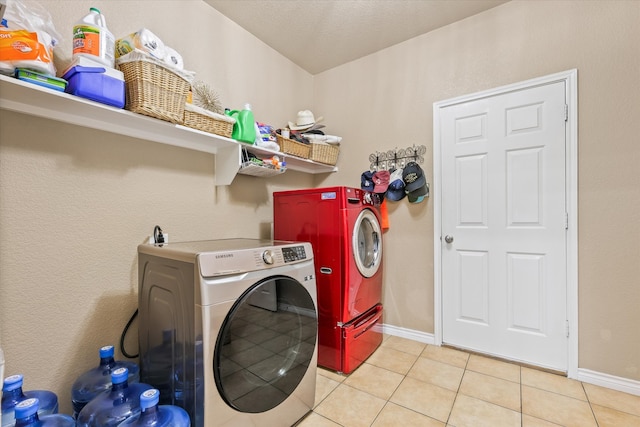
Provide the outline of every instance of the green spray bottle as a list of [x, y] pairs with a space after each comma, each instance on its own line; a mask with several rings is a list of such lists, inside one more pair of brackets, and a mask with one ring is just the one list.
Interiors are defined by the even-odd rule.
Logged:
[[255, 120], [250, 104], [245, 104], [245, 105], [243, 110], [233, 110], [226, 112], [227, 115], [236, 119], [236, 122], [233, 127], [232, 134], [232, 138], [238, 141], [250, 144], [254, 144], [256, 139]]

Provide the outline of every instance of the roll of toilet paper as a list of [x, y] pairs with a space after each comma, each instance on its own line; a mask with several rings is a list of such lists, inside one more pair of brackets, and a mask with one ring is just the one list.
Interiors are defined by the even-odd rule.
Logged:
[[165, 50], [166, 54], [164, 60], [168, 64], [179, 69], [184, 69], [184, 64], [182, 56], [175, 50], [169, 46], [165, 46]]

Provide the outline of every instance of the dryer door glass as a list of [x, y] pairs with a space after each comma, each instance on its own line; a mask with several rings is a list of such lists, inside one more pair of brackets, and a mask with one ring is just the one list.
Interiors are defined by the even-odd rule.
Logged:
[[368, 209], [364, 209], [359, 215], [355, 224], [352, 243], [353, 250], [357, 267], [361, 274], [366, 277], [371, 277], [378, 271], [382, 258], [382, 237], [380, 225], [374, 213]]
[[220, 394], [228, 405], [241, 412], [256, 413], [267, 411], [279, 405], [296, 389], [309, 369], [317, 363], [316, 349], [317, 331], [317, 311], [311, 296], [300, 282], [285, 276], [269, 277], [254, 285], [238, 299], [225, 318], [217, 339], [213, 363], [215, 382]]

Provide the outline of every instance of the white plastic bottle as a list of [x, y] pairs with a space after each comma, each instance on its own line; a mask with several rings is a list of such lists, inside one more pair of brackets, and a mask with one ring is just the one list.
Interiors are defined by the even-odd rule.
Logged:
[[114, 67], [115, 53], [115, 39], [112, 33], [108, 29], [106, 23], [106, 19], [97, 8], [91, 7], [90, 12], [79, 21], [76, 24], [73, 28], [73, 58], [75, 59], [80, 56], [85, 56], [91, 59], [96, 60], [109, 67]]

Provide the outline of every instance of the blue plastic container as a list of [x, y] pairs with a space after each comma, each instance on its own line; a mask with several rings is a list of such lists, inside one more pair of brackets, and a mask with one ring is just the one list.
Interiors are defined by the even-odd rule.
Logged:
[[150, 385], [142, 383], [128, 384], [128, 369], [123, 367], [113, 370], [111, 374], [111, 379], [112, 383], [111, 390], [100, 394], [83, 407], [78, 415], [76, 427], [104, 427], [117, 426], [127, 419], [140, 413], [140, 395], [145, 391], [152, 388]]
[[131, 384], [139, 382], [140, 376], [139, 368], [137, 364], [133, 362], [123, 361], [115, 361], [114, 356], [114, 347], [110, 345], [99, 348], [99, 352], [100, 362], [98, 366], [85, 372], [78, 377], [72, 386], [71, 394], [73, 409], [73, 417], [76, 418], [85, 405], [99, 394], [111, 389], [112, 384], [111, 379], [111, 374], [115, 369], [124, 367], [128, 369], [128, 383]]
[[159, 405], [160, 392], [156, 389], [151, 389], [142, 393], [140, 397], [141, 413], [121, 423], [119, 427], [190, 427], [190, 419], [188, 414], [183, 408], [173, 405]]
[[90, 67], [77, 65], [71, 68], [63, 75], [63, 79], [68, 82], [65, 92], [81, 97], [119, 108], [123, 108], [125, 104], [125, 81], [109, 75], [107, 69], [103, 67]]
[[41, 418], [38, 414], [39, 400], [36, 398], [29, 398], [18, 403], [15, 408], [15, 427], [75, 427], [75, 421], [71, 416], [60, 414], [43, 415]]
[[56, 394], [50, 391], [40, 390], [23, 391], [23, 374], [18, 374], [4, 378], [1, 408], [2, 408], [2, 427], [13, 426], [15, 419], [15, 406], [20, 402], [29, 398], [37, 398], [39, 401], [39, 406], [38, 413], [40, 416], [50, 414], [56, 414], [58, 411], [58, 399]]

